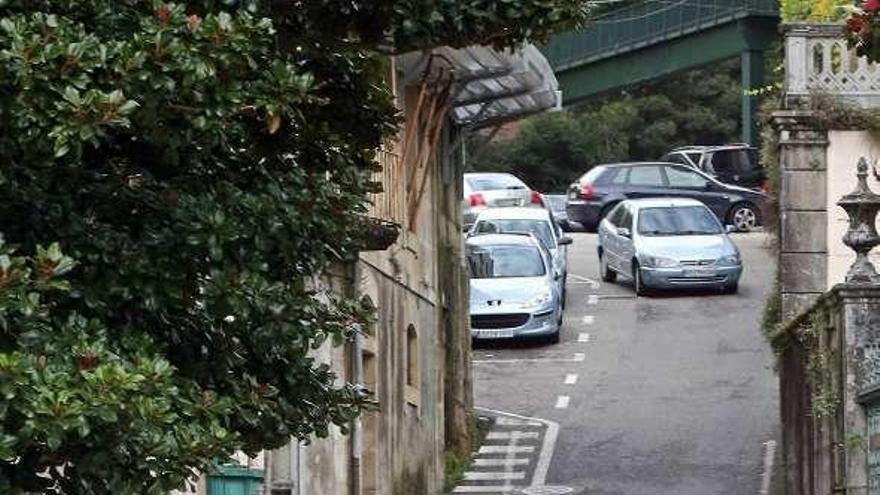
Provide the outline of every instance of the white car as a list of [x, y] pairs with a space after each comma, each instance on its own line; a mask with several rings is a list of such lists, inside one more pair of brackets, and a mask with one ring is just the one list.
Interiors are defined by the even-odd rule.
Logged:
[[567, 273], [567, 246], [572, 243], [572, 239], [564, 235], [558, 224], [554, 219], [550, 211], [544, 208], [496, 208], [484, 210], [477, 216], [473, 226], [470, 231], [471, 235], [495, 233], [530, 233], [537, 237], [550, 254], [564, 305], [565, 299], [565, 288]]
[[542, 195], [538, 192], [533, 190], [520, 179], [510, 173], [465, 173], [463, 180], [463, 190], [464, 196], [462, 201], [463, 223], [466, 230], [472, 226], [478, 214], [487, 209], [497, 207], [545, 206]]

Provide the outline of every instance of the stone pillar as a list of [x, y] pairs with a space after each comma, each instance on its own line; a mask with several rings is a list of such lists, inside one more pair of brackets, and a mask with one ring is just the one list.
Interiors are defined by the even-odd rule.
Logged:
[[779, 200], [780, 220], [780, 255], [779, 264], [782, 299], [782, 308], [784, 320], [809, 307], [826, 290], [827, 276], [827, 229], [826, 170], [828, 138], [827, 131], [820, 128], [812, 112], [804, 110], [782, 110], [774, 114], [774, 123], [780, 133], [780, 159], [781, 187]]
[[741, 83], [743, 91], [742, 100], [742, 138], [744, 142], [755, 146], [759, 146], [759, 136], [757, 112], [759, 101], [759, 97], [748, 93], [762, 88], [765, 82], [765, 58], [763, 50], [746, 50], [741, 53]]
[[845, 482], [847, 495], [868, 495], [869, 480], [873, 490], [880, 487], [880, 418], [880, 285], [867, 285], [840, 284], [833, 289], [833, 298], [843, 327], [842, 332], [845, 342], [843, 392], [841, 399], [841, 408], [843, 415], [843, 431], [841, 437], [843, 441]]

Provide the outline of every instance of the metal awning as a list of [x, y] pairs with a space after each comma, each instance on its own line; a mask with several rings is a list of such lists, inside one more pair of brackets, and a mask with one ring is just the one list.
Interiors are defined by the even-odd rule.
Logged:
[[476, 46], [459, 49], [444, 47], [427, 52], [406, 54], [401, 57], [401, 66], [404, 71], [404, 82], [411, 83], [423, 76], [432, 58], [438, 58], [445, 62], [455, 77], [454, 97], [450, 115], [454, 122], [460, 126], [475, 129], [497, 125], [533, 114], [560, 109], [562, 99], [556, 78], [546, 58], [535, 46], [528, 44], [519, 49], [501, 51], [481, 46]]

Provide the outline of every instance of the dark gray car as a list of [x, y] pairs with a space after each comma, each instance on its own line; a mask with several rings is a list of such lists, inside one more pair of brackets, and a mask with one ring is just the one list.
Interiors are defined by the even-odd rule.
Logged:
[[745, 188], [726, 184], [688, 166], [662, 162], [634, 162], [628, 163], [599, 165], [590, 170], [569, 187], [566, 210], [570, 221], [581, 223], [586, 230], [595, 231], [599, 223], [617, 203], [627, 199], [678, 197], [692, 198], [701, 201], [713, 212], [722, 223], [733, 226], [738, 231], [750, 231], [761, 224], [767, 196], [763, 193]]

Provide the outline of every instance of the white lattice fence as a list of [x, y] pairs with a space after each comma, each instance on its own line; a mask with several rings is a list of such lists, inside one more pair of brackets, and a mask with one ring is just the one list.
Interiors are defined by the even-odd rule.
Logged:
[[880, 68], [855, 54], [848, 46], [842, 35], [842, 27], [838, 25], [799, 25], [789, 27], [786, 32], [785, 60], [786, 70], [786, 97], [791, 98], [805, 97], [816, 92], [832, 94], [867, 106], [880, 103]]

